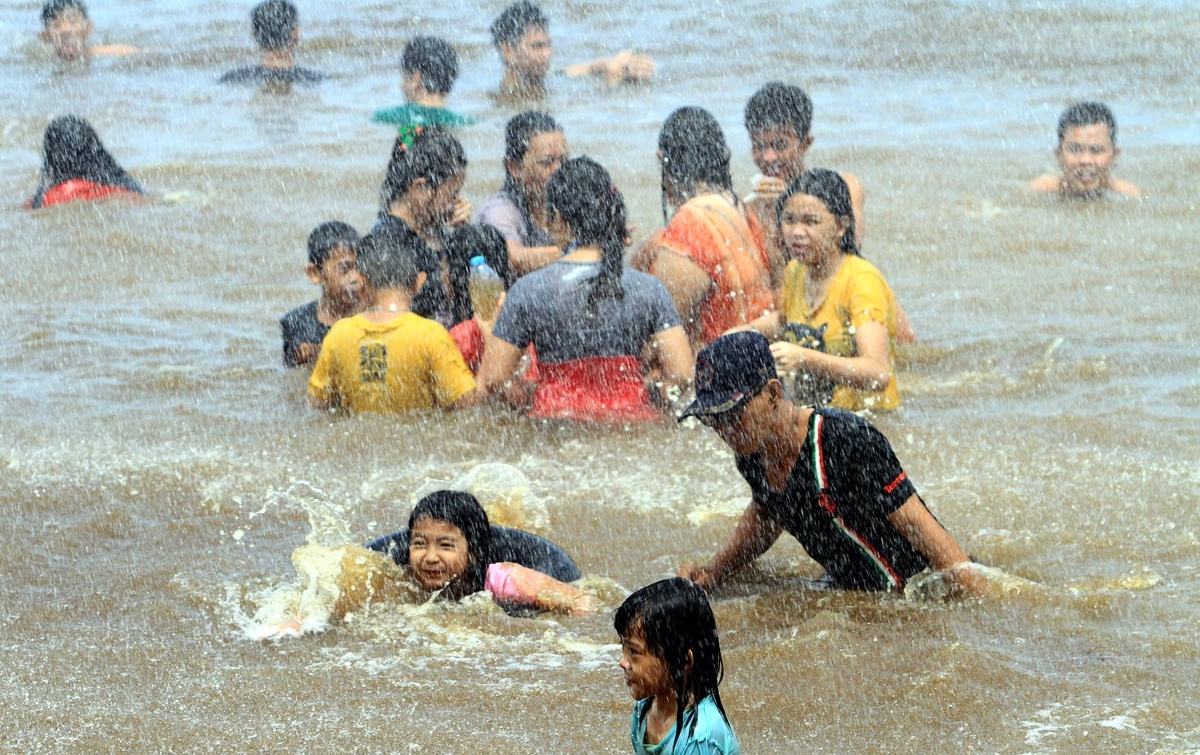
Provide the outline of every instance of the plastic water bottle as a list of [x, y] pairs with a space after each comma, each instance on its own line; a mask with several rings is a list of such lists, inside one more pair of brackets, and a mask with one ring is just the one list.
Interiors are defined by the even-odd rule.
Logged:
[[469, 288], [472, 305], [475, 315], [484, 320], [494, 319], [500, 296], [505, 292], [503, 281], [497, 272], [487, 264], [483, 256], [475, 256], [470, 259], [470, 269]]

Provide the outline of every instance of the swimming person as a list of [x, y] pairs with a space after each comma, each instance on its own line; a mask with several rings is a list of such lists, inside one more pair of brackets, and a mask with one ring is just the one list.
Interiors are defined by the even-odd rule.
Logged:
[[1062, 198], [1089, 200], [1099, 199], [1110, 193], [1133, 198], [1142, 196], [1140, 188], [1128, 182], [1116, 178], [1110, 174], [1120, 151], [1116, 146], [1117, 124], [1109, 106], [1099, 102], [1079, 102], [1070, 106], [1061, 114], [1057, 129], [1057, 145], [1054, 152], [1058, 165], [1058, 176], [1042, 176], [1028, 184], [1030, 191], [1041, 193], [1058, 193]]
[[80, 116], [68, 115], [54, 118], [45, 129], [43, 141], [43, 163], [38, 186], [34, 194], [25, 204], [25, 209], [36, 209], [79, 200], [94, 200], [111, 197], [142, 197], [145, 191], [116, 161], [105, 148], [91, 125]]
[[547, 228], [546, 187], [550, 179], [569, 156], [567, 141], [560, 125], [550, 115], [536, 111], [527, 111], [513, 117], [506, 123], [504, 165], [505, 177], [501, 189], [484, 203], [478, 214], [476, 222], [494, 226], [503, 234], [509, 245], [509, 256], [517, 275], [524, 275], [557, 260], [562, 254]]
[[485, 590], [509, 614], [524, 615], [532, 611], [554, 611], [562, 613], [587, 613], [596, 607], [595, 597], [568, 583], [580, 579], [580, 571], [568, 554], [555, 544], [530, 532], [490, 524], [486, 512], [472, 493], [441, 489], [422, 498], [410, 513], [407, 528], [361, 545], [347, 545], [326, 549], [311, 543], [294, 550], [291, 559], [306, 582], [296, 604], [288, 608], [286, 618], [277, 616], [250, 630], [252, 638], [275, 640], [321, 630], [378, 602], [400, 599], [422, 602], [433, 599], [457, 600]]
[[751, 487], [752, 499], [731, 536], [706, 565], [683, 565], [678, 574], [708, 589], [721, 583], [729, 574], [765, 553], [785, 530], [798, 540], [810, 557], [825, 567], [825, 582], [840, 589], [901, 591], [910, 578], [928, 568], [942, 572], [958, 592], [974, 592], [981, 588], [979, 574], [970, 567], [968, 555], [926, 507], [886, 438], [864, 419], [840, 409], [798, 407], [785, 398], [767, 340], [759, 332], [741, 331], [723, 336], [700, 353], [696, 361], [696, 397], [680, 418], [693, 416], [712, 429], [734, 453], [737, 470]]
[[284, 364], [288, 367], [313, 364], [319, 355], [322, 343], [331, 326], [341, 319], [359, 312], [364, 305], [364, 282], [357, 265], [357, 250], [360, 238], [356, 230], [344, 222], [330, 221], [321, 224], [310, 233], [307, 243], [308, 257], [305, 272], [309, 280], [322, 288], [318, 299], [290, 310], [280, 320]]
[[92, 45], [89, 40], [94, 30], [94, 23], [90, 20], [85, 3], [80, 0], [49, 0], [42, 6], [41, 17], [43, 30], [39, 35], [43, 42], [49, 45], [58, 59], [69, 63], [78, 61], [87, 62], [94, 56], [124, 56], [140, 52], [136, 47], [123, 44]]
[[445, 104], [459, 74], [459, 58], [453, 47], [446, 41], [438, 37], [418, 36], [410, 40], [405, 46], [401, 57], [402, 80], [401, 85], [405, 100], [404, 105], [375, 112], [372, 121], [397, 125], [401, 128], [413, 126], [432, 125], [451, 127], [473, 124], [476, 119], [450, 111]]
[[797, 375], [797, 386], [810, 386], [799, 403], [828, 405], [853, 411], [898, 408], [900, 401], [894, 367], [894, 346], [898, 325], [897, 305], [891, 289], [877, 268], [858, 254], [850, 193], [838, 172], [817, 168], [806, 171], [789, 186], [777, 202], [777, 220], [788, 263], [786, 270], [782, 309], [756, 320], [752, 326], [774, 341], [770, 348], [778, 367], [785, 375]]
[[591, 611], [595, 606], [595, 598], [569, 583], [581, 578], [579, 570], [571, 558], [558, 546], [534, 534], [512, 528], [489, 525], [487, 514], [474, 496], [465, 492], [443, 490], [427, 495], [419, 501], [409, 517], [407, 529], [372, 541], [365, 547], [385, 554], [407, 569], [408, 576], [427, 594], [439, 593], [443, 597], [455, 600], [486, 589], [496, 602], [509, 610], [531, 609], [570, 613]]
[[219, 83], [264, 85], [267, 90], [287, 92], [293, 84], [314, 85], [326, 79], [323, 73], [295, 65], [295, 55], [300, 39], [298, 9], [290, 0], [265, 0], [254, 7], [251, 14], [251, 24], [253, 36], [260, 50], [259, 64], [231, 70], [219, 78]]
[[[497, 98], [508, 102], [544, 98], [546, 91], [546, 75], [550, 73], [553, 48], [549, 32], [549, 21], [539, 6], [528, 0], [522, 0], [505, 9], [490, 26], [493, 41], [503, 62], [504, 72]], [[654, 64], [650, 56], [623, 49], [614, 56], [598, 58], [588, 63], [574, 65], [560, 70], [567, 76], [594, 76], [612, 85], [624, 82], [639, 82], [649, 80], [654, 74]]]
[[719, 124], [711, 114], [698, 107], [684, 107], [673, 112], [663, 124], [658, 141], [665, 228], [652, 235], [630, 261], [634, 268], [650, 272], [664, 282], [674, 302], [693, 349], [698, 350], [731, 328], [746, 324], [775, 309], [767, 249], [761, 226], [733, 191], [729, 150]]
[[587, 156], [569, 160], [552, 176], [546, 189], [550, 224], [564, 253], [559, 261], [517, 280], [509, 291], [487, 345], [479, 375], [480, 389], [487, 394], [504, 390], [514, 378], [524, 349], [531, 344], [536, 348], [540, 378], [529, 414], [533, 417], [615, 422], [662, 419], [646, 386], [648, 368], [659, 368], [667, 386], [685, 385], [690, 376], [692, 354], [686, 336], [665, 286], [652, 276], [624, 267], [626, 205], [606, 170]]
[[686, 579], [674, 578], [655, 582], [630, 594], [614, 614], [614, 627], [622, 643], [620, 665], [627, 686], [635, 701], [631, 718], [631, 742], [635, 755], [740, 755], [740, 747], [721, 702], [718, 688], [723, 676], [723, 664], [715, 618], [703, 589]]

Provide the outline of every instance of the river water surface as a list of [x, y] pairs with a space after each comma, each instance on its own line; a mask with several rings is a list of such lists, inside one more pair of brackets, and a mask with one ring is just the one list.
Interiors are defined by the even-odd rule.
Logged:
[[[470, 161], [465, 195], [477, 206], [499, 185], [504, 109], [488, 98], [501, 72], [486, 30], [501, 4], [304, 3], [301, 63], [333, 74], [321, 88], [279, 97], [215, 85], [220, 72], [253, 59], [245, 2], [92, 2], [99, 40], [136, 44], [144, 54], [58, 72], [36, 40], [38, 4], [25, 0], [0, 8], [0, 314], [0, 651], [0, 750], [25, 753], [628, 752], [628, 706], [609, 615], [624, 593], [709, 554], [728, 535], [748, 496], [726, 449], [704, 428], [668, 426], [604, 431], [542, 426], [492, 409], [455, 416], [332, 419], [306, 408], [303, 374], [280, 367], [277, 317], [315, 294], [302, 275], [306, 233], [327, 218], [370, 227], [391, 136], [369, 113], [399, 102], [398, 53], [412, 34], [441, 34], [458, 44], [464, 68], [451, 105], [483, 120], [462, 135]], [[754, 174], [740, 108], [762, 82], [781, 78], [805, 86], [816, 105], [811, 164], [855, 172], [867, 186], [865, 255], [885, 271], [922, 339], [901, 353], [902, 411], [876, 418], [932, 509], [975, 557], [1001, 571], [1008, 595], [950, 605], [933, 598], [816, 593], [803, 585], [820, 570], [788, 539], [713, 597], [728, 671], [721, 692], [745, 753], [1176, 753], [1200, 751], [1200, 473], [1198, 136], [1200, 17], [1187, 1], [826, 2], [584, 3], [547, 2], [559, 62], [575, 62], [628, 45], [651, 51], [660, 66], [654, 84], [608, 92], [593, 82], [556, 79], [547, 105], [564, 125], [573, 154], [591, 154], [612, 170], [643, 233], [661, 224], [654, 148], [658, 125], [678, 105], [706, 106], [727, 129], [739, 188]], [[249, 641], [244, 628], [267, 594], [294, 578], [288, 554], [311, 537], [365, 540], [401, 526], [416, 495], [494, 461], [515, 467], [548, 517], [545, 531], [572, 553], [607, 606], [591, 617], [509, 618], [485, 603], [383, 606], [323, 633], [277, 643]], [[1054, 121], [1065, 104], [1083, 98], [1109, 101], [1120, 120], [1118, 174], [1146, 189], [1145, 201], [1070, 205], [1023, 196], [1023, 182], [1053, 168]], [[30, 213], [16, 209], [35, 188], [44, 124], [67, 111], [88, 117], [114, 155], [154, 194], [149, 205], [77, 205]]]

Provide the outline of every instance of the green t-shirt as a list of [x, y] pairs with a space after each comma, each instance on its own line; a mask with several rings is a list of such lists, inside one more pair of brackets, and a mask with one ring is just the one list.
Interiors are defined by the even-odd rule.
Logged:
[[431, 107], [409, 103], [397, 107], [376, 111], [372, 117], [372, 121], [397, 125], [398, 127], [432, 125], [451, 127], [466, 126], [476, 123], [476, 119], [470, 116], [457, 114], [445, 108]]

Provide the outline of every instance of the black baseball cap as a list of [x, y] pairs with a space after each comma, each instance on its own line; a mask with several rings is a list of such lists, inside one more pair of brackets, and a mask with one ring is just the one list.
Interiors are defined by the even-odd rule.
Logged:
[[775, 363], [766, 338], [755, 331], [739, 331], [722, 336], [700, 351], [696, 358], [694, 384], [696, 398], [678, 418], [718, 415], [741, 406], [758, 393], [768, 381], [777, 377]]

